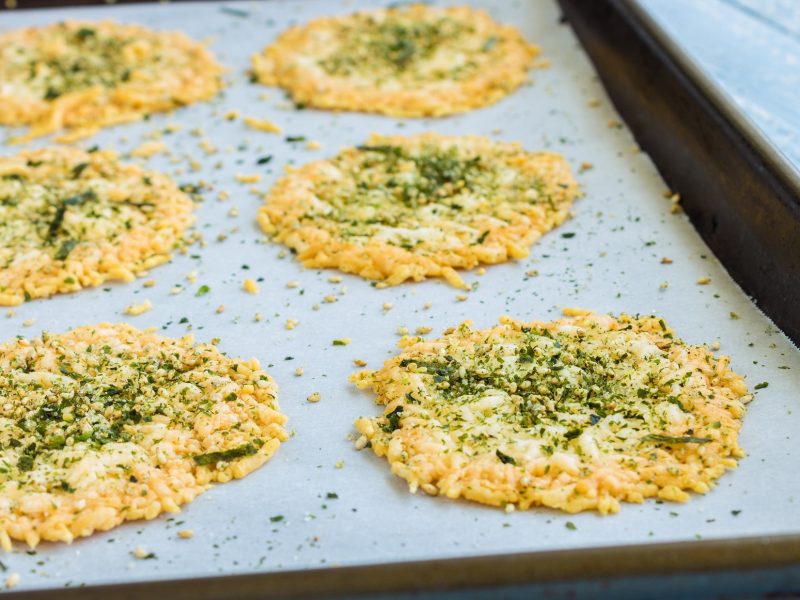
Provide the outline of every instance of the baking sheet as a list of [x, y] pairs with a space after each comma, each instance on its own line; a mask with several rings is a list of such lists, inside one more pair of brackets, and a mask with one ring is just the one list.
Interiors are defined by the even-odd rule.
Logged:
[[[47, 23], [69, 17], [128, 20], [212, 40], [217, 57], [230, 67], [231, 86], [215, 101], [106, 131], [81, 143], [127, 151], [165, 129], [182, 128], [163, 135], [173, 154], [140, 161], [174, 175], [178, 182], [206, 182], [211, 187], [197, 213], [198, 229], [208, 243], [150, 272], [157, 286], [144, 289], [143, 280], [25, 304], [0, 321], [0, 338], [56, 331], [98, 321], [126, 321], [179, 337], [190, 330], [203, 342], [219, 336], [221, 349], [233, 356], [257, 357], [281, 386], [280, 401], [294, 435], [268, 464], [245, 479], [212, 488], [177, 515], [128, 524], [68, 545], [42, 544], [33, 554], [21, 546], [0, 559], [9, 571], [21, 574], [20, 589], [84, 585], [516, 552], [800, 532], [800, 482], [793, 474], [792, 433], [800, 428], [797, 392], [800, 385], [800, 353], [754, 306], [719, 265], [683, 215], [671, 215], [663, 181], [617, 118], [571, 30], [558, 23], [558, 10], [552, 1], [472, 1], [500, 20], [517, 24], [529, 39], [541, 45], [552, 67], [532, 73], [535, 82], [495, 106], [448, 119], [414, 120], [293, 109], [281, 92], [248, 83], [248, 58], [287, 26], [321, 14], [345, 13], [385, 2], [312, 0], [277, 0], [266, 2], [176, 4], [4, 13], [0, 28]], [[562, 306], [662, 315], [687, 342], [718, 342], [751, 386], [769, 381], [749, 407], [740, 442], [750, 455], [709, 494], [682, 505], [653, 502], [623, 506], [618, 516], [567, 515], [542, 508], [513, 514], [471, 503], [409, 495], [404, 481], [391, 475], [384, 460], [352, 448], [352, 423], [357, 416], [378, 414], [371, 397], [346, 383], [356, 357], [375, 367], [395, 352], [398, 327], [433, 326], [434, 334], [467, 318], [488, 327], [503, 313], [526, 319], [556, 319]], [[575, 217], [535, 246], [529, 260], [488, 268], [484, 277], [470, 272], [465, 277], [478, 285], [465, 302], [456, 299], [461, 292], [436, 281], [378, 290], [359, 278], [343, 275], [340, 283], [328, 282], [335, 271], [304, 270], [279, 246], [264, 242], [254, 218], [261, 201], [249, 188], [267, 189], [286, 164], [306, 162], [362, 142], [369, 133], [425, 132], [485, 134], [500, 140], [520, 140], [528, 148], [561, 151], [576, 170], [584, 160], [595, 166], [578, 176], [587, 195], [575, 205]], [[222, 118], [230, 110], [276, 121], [288, 136], [306, 136], [323, 144], [316, 151]], [[123, 315], [124, 307], [147, 298], [154, 304], [151, 311], [135, 318]], [[245, 276], [261, 280], [261, 293], [253, 297], [240, 289]], [[240, 184], [235, 175], [261, 173], [260, 184]], [[199, 146], [204, 137], [220, 150], [209, 156]], [[156, 557], [140, 561], [131, 554], [139, 546]], [[349, 346], [332, 346], [333, 338], [353, 338]], [[193, 539], [178, 539], [180, 529], [193, 529]], [[283, 327], [289, 317], [300, 321], [293, 331]], [[320, 403], [305, 402], [311, 392], [321, 393]], [[255, 164], [265, 154], [275, 157], [267, 166]], [[169, 295], [176, 283], [187, 287], [183, 294]], [[202, 284], [211, 288], [207, 295], [194, 296]], [[187, 160], [197, 161], [202, 169], [192, 172]], [[231, 195], [225, 202], [216, 199], [221, 190]], [[322, 301], [330, 293], [339, 299], [332, 304]], [[697, 285], [700, 277], [711, 277], [709, 285]], [[185, 278], [196, 270], [195, 284]], [[663, 255], [675, 262], [661, 265]]]

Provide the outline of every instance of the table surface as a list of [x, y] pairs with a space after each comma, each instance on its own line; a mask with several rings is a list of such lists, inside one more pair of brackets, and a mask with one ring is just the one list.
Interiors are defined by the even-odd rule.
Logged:
[[800, 87], [800, 3], [796, 0], [638, 0], [667, 32], [720, 86], [741, 108], [754, 124], [762, 130], [782, 152], [796, 169], [800, 171], [800, 103], [796, 100]]

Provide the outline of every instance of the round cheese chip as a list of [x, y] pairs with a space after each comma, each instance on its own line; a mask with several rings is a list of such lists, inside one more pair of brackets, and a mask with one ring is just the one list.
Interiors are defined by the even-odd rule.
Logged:
[[546, 232], [565, 220], [579, 191], [565, 160], [558, 154], [525, 152], [518, 144], [494, 142], [479, 136], [446, 136], [430, 133], [407, 137], [373, 135], [364, 146], [345, 149], [332, 159], [316, 161], [292, 170], [275, 184], [257, 218], [265, 231], [294, 250], [305, 267], [333, 267], [390, 285], [432, 277], [444, 277], [455, 286], [466, 287], [455, 269], [471, 268], [481, 263], [493, 264], [527, 256], [529, 246]]
[[127, 324], [101, 324], [81, 327], [62, 335], [44, 333], [37, 340], [15, 339], [0, 346], [0, 545], [8, 551], [14, 538], [35, 547], [40, 540], [65, 542], [111, 528], [127, 520], [151, 519], [164, 512], [176, 512], [213, 483], [243, 477], [267, 461], [287, 436], [277, 402], [277, 387], [254, 359], [247, 361], [228, 358], [211, 345], [193, 343], [191, 336], [172, 340], [136, 329]]
[[88, 152], [73, 148], [55, 147], [20, 153], [11, 157], [0, 157], [0, 305], [15, 305], [27, 300], [99, 285], [108, 280], [130, 281], [150, 268], [168, 260], [174, 248], [182, 243], [183, 232], [193, 223], [193, 202], [167, 176], [143, 170], [137, 166], [120, 164], [113, 153], [100, 151]]
[[526, 41], [516, 28], [496, 23], [485, 12], [466, 7], [437, 8], [421, 4], [312, 20], [307, 24], [290, 28], [260, 54], [253, 57], [253, 71], [258, 82], [287, 88], [295, 103], [329, 109], [375, 112], [389, 115], [414, 117], [447, 115], [489, 105], [509, 94], [522, 84], [539, 49]]
[[728, 368], [729, 358], [715, 356], [704, 346], [691, 346], [676, 338], [662, 320], [654, 317], [604, 316], [573, 310], [578, 316], [550, 322], [521, 322], [505, 317], [492, 329], [478, 330], [465, 323], [449, 330], [439, 339], [404, 338], [402, 354], [387, 361], [381, 370], [356, 373], [351, 379], [361, 388], [371, 388], [386, 408], [382, 417], [358, 419], [359, 448], [369, 444], [376, 454], [388, 458], [392, 472], [407, 480], [411, 490], [519, 509], [540, 505], [572, 512], [595, 509], [602, 513], [617, 512], [621, 501], [640, 502], [649, 497], [682, 502], [689, 498], [687, 491], [706, 493], [714, 480], [744, 454], [736, 443], [746, 402], [750, 400], [744, 380]]
[[138, 119], [149, 113], [170, 110], [196, 101], [211, 99], [222, 87], [222, 68], [201, 44], [178, 32], [157, 32], [137, 25], [112, 22], [65, 21], [45, 26], [13, 30], [0, 36], [0, 125], [31, 125], [31, 131], [19, 140], [45, 135], [62, 128], [79, 128], [78, 136], [88, 134], [100, 127]]

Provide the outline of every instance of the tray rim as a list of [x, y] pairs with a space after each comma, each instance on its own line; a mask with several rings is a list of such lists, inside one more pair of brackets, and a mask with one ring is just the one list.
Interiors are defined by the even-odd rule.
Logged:
[[380, 595], [428, 592], [440, 593], [542, 584], [589, 582], [632, 577], [654, 578], [684, 574], [737, 572], [742, 573], [791, 568], [800, 564], [800, 535], [788, 535], [627, 545], [400, 562], [377, 564], [289, 570], [266, 573], [227, 575], [69, 588], [56, 588], [10, 593], [4, 597], [33, 600], [48, 597], [93, 599], [160, 598], [206, 600], [221, 598], [251, 599], [269, 597], [294, 599], [370, 597]]

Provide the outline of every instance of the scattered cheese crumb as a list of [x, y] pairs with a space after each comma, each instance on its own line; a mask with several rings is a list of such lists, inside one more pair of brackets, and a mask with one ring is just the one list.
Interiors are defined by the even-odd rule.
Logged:
[[179, 284], [174, 286], [169, 291], [170, 295], [176, 295], [180, 293], [184, 290], [184, 287]]
[[659, 289], [663, 290], [668, 288], [668, 282], [664, 281], [659, 285]]
[[333, 340], [332, 345], [337, 346], [345, 346], [349, 345], [352, 341], [351, 338], [339, 338]]
[[427, 310], [431, 308], [432, 306], [432, 302], [425, 302], [423, 306], [423, 309]]
[[300, 282], [295, 280], [287, 282], [286, 287], [291, 289], [299, 287]]
[[133, 553], [134, 557], [138, 559], [143, 559], [147, 558], [150, 554], [141, 546], [137, 546], [134, 550]]
[[246, 278], [243, 283], [243, 288], [247, 293], [252, 294], [258, 294], [260, 289], [258, 284], [254, 279]]
[[595, 97], [592, 97], [588, 99], [587, 105], [591, 107], [596, 107], [600, 106], [601, 103], [599, 99]]
[[307, 401], [311, 403], [316, 403], [320, 401], [321, 400], [321, 396], [319, 392], [315, 392], [313, 393], [307, 397]]
[[676, 193], [669, 196], [669, 198], [672, 203], [671, 210], [670, 212], [673, 214], [680, 212], [682, 210], [680, 205], [681, 199], [681, 195]]
[[343, 468], [345, 464], [344, 460], [340, 460], [335, 463], [335, 468], [339, 469]]
[[285, 327], [287, 330], [291, 330], [295, 328], [299, 323], [300, 322], [296, 319], [290, 318], [285, 322]]
[[184, 530], [179, 530], [177, 533], [178, 537], [182, 539], [188, 539], [193, 538], [194, 534], [193, 530], [187, 529], [182, 529]]
[[331, 283], [341, 283], [342, 279], [342, 277], [340, 276], [332, 276], [328, 278], [328, 281]]
[[5, 585], [6, 589], [12, 589], [16, 587], [20, 583], [21, 577], [18, 573], [14, 572], [7, 576], [5, 580]]
[[151, 279], [152, 280], [147, 280], [143, 282], [143, 287], [148, 288], [154, 287], [156, 285], [156, 281]]
[[362, 359], [354, 359], [354, 364], [359, 367], [363, 367], [367, 365], [367, 362]]
[[202, 139], [199, 145], [201, 149], [208, 155], [213, 154], [217, 152], [217, 148], [207, 139]]
[[244, 116], [244, 123], [249, 127], [256, 130], [271, 133], [282, 133], [282, 128], [273, 122], [265, 119], [260, 119], [249, 116]]
[[231, 110], [231, 111], [226, 112], [223, 117], [225, 120], [232, 121], [238, 118], [240, 115], [239, 111], [235, 110]]
[[468, 298], [469, 297], [465, 294], [460, 294], [455, 297], [456, 301], [462, 302], [467, 300]]
[[333, 303], [339, 300], [338, 299], [335, 295], [334, 295], [330, 294], [323, 297], [323, 302], [328, 303]]
[[236, 180], [241, 183], [258, 183], [261, 179], [261, 174], [247, 174], [237, 173], [235, 177]]
[[432, 331], [432, 327], [426, 326], [416, 327], [415, 333], [418, 335], [424, 335], [429, 333]]
[[193, 270], [188, 273], [185, 277], [187, 281], [191, 283], [196, 283], [198, 274], [197, 270]]
[[23, 321], [22, 325], [27, 327], [32, 326], [35, 322], [35, 318], [29, 318], [24, 321]]
[[405, 326], [401, 326], [397, 328], [397, 334], [402, 336], [410, 334], [409, 333], [409, 329]]
[[388, 311], [392, 309], [393, 308], [393, 304], [389, 302], [385, 302], [382, 306], [382, 307], [384, 311]]
[[581, 173], [594, 169], [594, 165], [590, 162], [585, 161], [580, 164], [579, 171]]
[[165, 154], [169, 153], [168, 148], [164, 142], [156, 142], [146, 142], [131, 150], [130, 155], [134, 157], [145, 158], [149, 158], [156, 154], [162, 153]]
[[321, 143], [315, 140], [309, 140], [306, 145], [306, 148], [310, 150], [316, 150], [321, 148]]
[[476, 274], [479, 276], [484, 276], [486, 273], [486, 269], [483, 267], [481, 267], [477, 269]]
[[141, 303], [137, 305], [133, 304], [128, 305], [125, 309], [124, 313], [133, 316], [137, 316], [149, 311], [152, 307], [152, 303], [146, 299]]
[[221, 305], [217, 307], [216, 312], [218, 314], [220, 314], [224, 312], [225, 310], [225, 306], [223, 305]]
[[237, 207], [235, 206], [234, 206], [230, 208], [228, 212], [228, 216], [232, 217], [236, 217], [239, 215], [239, 211]]
[[294, 372], [294, 375], [300, 377], [298, 376], [302, 376], [304, 373], [304, 369], [301, 367], [297, 367]]
[[672, 264], [674, 261], [670, 258], [665, 256], [664, 258], [663, 256], [660, 262], [662, 263], [660, 264]]
[[706, 285], [710, 283], [711, 282], [711, 278], [707, 276], [698, 279], [697, 282], [698, 285]]
[[254, 316], [254, 320], [259, 323], [262, 319], [263, 318], [261, 313], [257, 312]]
[[719, 341], [714, 341], [711, 345], [711, 349], [714, 351], [716, 351], [720, 349], [721, 345]]

